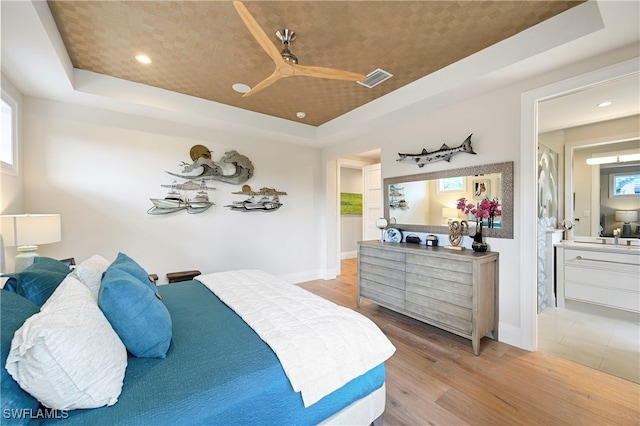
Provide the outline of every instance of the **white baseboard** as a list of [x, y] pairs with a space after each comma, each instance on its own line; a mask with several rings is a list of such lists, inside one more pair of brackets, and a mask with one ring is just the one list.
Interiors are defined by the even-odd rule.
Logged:
[[357, 251], [351, 251], [347, 252], [341, 252], [341, 259], [348, 259], [357, 258]]
[[335, 278], [335, 270], [334, 272], [334, 276], [330, 278], [326, 278], [326, 274], [321, 270], [315, 270], [311, 271], [305, 271], [291, 274], [281, 275], [278, 277], [291, 284], [296, 284], [305, 282], [310, 281], [322, 279], [323, 280]]

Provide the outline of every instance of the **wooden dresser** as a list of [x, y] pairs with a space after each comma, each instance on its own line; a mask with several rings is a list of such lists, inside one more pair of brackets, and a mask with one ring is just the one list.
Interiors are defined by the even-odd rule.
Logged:
[[385, 307], [471, 340], [475, 356], [479, 354], [479, 340], [489, 332], [496, 341], [498, 337], [498, 254], [494, 252], [476, 253], [471, 250], [455, 251], [442, 248], [402, 243], [389, 243], [374, 241], [358, 242], [358, 303], [365, 298]]

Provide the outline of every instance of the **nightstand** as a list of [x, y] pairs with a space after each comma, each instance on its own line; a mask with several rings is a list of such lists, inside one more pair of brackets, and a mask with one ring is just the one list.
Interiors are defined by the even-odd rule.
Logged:
[[190, 270], [188, 271], [181, 271], [177, 272], [167, 273], [167, 278], [169, 283], [174, 283], [178, 282], [191, 280], [195, 277], [201, 274], [201, 272], [197, 270]]

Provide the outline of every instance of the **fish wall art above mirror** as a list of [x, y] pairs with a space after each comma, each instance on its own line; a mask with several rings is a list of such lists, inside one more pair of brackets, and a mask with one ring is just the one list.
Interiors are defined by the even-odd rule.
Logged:
[[429, 152], [424, 148], [421, 153], [414, 154], [402, 153], [397, 154], [401, 157], [396, 161], [419, 165], [420, 169], [426, 164], [433, 162], [445, 160], [444, 161], [450, 162], [452, 155], [463, 152], [470, 154], [476, 154], [471, 145], [471, 140], [472, 134], [470, 134], [461, 145], [451, 148], [445, 143], [438, 150]]

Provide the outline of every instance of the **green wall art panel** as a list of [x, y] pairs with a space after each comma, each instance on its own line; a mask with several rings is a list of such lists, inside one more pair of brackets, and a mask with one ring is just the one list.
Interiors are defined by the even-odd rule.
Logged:
[[340, 195], [340, 201], [341, 205], [340, 210], [341, 215], [362, 215], [362, 194], [358, 193], [348, 193], [342, 192]]

